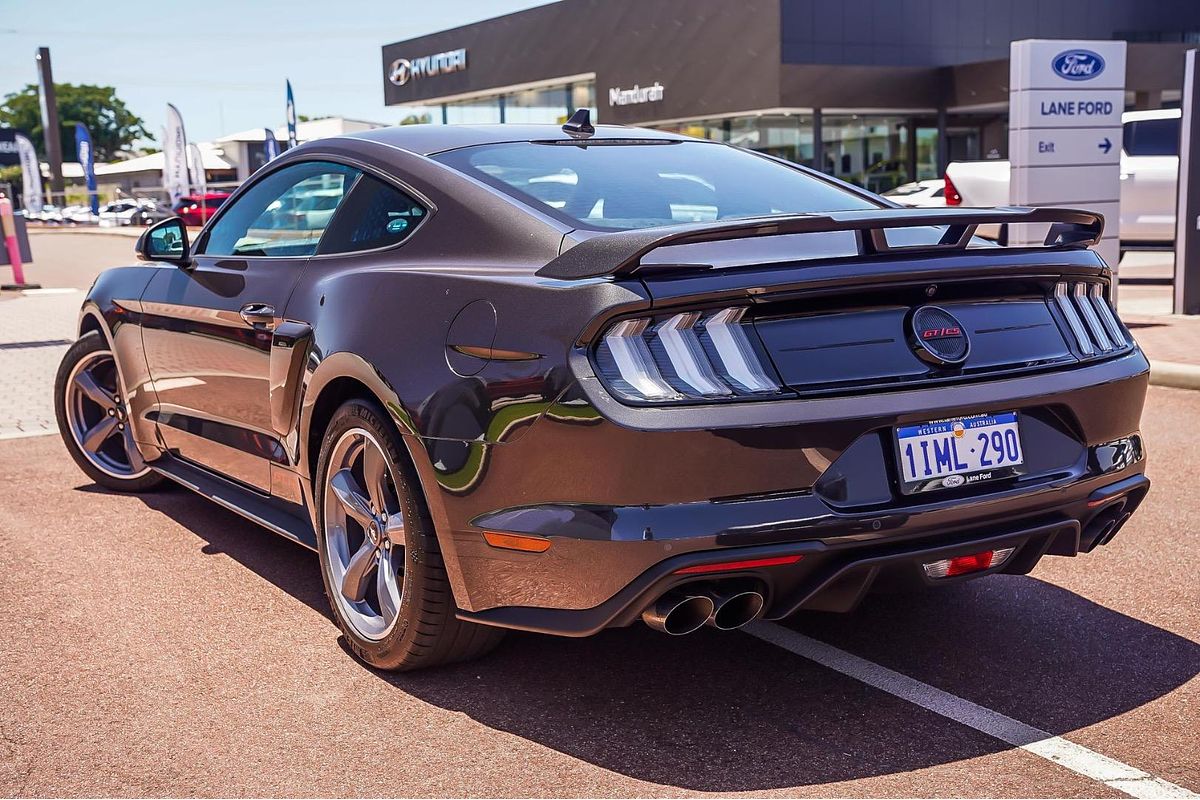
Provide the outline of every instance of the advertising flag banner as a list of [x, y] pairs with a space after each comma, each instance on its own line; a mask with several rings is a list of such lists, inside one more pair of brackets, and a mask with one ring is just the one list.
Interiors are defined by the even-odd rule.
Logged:
[[271, 129], [267, 128], [265, 130], [264, 150], [266, 159], [269, 162], [279, 155], [279, 145]]
[[196, 142], [191, 142], [188, 146], [191, 180], [195, 191], [202, 196], [207, 194], [206, 175], [200, 150]]
[[83, 123], [76, 123], [75, 135], [78, 160], [83, 170], [92, 214], [99, 214], [99, 201], [96, 182], [93, 147], [88, 130]]
[[22, 195], [24, 208], [29, 211], [40, 212], [44, 204], [42, 180], [39, 163], [34, 145], [25, 135], [17, 134], [15, 138], [22, 170], [23, 188]]
[[286, 114], [288, 134], [288, 145], [289, 149], [297, 146], [296, 119], [295, 107], [292, 86], [289, 79], [286, 82], [286, 93], [287, 97], [286, 108]]
[[188, 194], [187, 141], [182, 118], [178, 110], [171, 104], [167, 104], [166, 126], [163, 143], [164, 165], [164, 187], [173, 206], [182, 196]]

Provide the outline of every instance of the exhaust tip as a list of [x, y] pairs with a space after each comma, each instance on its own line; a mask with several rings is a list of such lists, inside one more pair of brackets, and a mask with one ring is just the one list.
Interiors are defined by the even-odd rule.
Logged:
[[702, 627], [713, 614], [714, 606], [713, 601], [707, 596], [696, 594], [671, 592], [663, 596], [642, 614], [643, 621], [651, 628], [670, 635], [684, 635], [695, 631]]
[[755, 591], [744, 591], [727, 596], [720, 604], [715, 606], [713, 613], [707, 621], [712, 627], [725, 631], [733, 630], [742, 627], [757, 618], [762, 611], [765, 602], [762, 593]]

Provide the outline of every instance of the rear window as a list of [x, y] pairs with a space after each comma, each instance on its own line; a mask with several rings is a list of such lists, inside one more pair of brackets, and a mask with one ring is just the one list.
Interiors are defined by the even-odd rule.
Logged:
[[510, 143], [463, 148], [435, 156], [443, 163], [479, 179], [536, 208], [564, 218], [574, 226], [597, 229], [627, 229], [763, 215], [878, 208], [867, 199], [779, 162], [720, 144], [660, 140], [606, 145], [602, 139], [575, 144]]
[[1125, 123], [1123, 134], [1124, 149], [1127, 154], [1135, 156], [1178, 156], [1181, 122], [1180, 118], [1139, 120]]

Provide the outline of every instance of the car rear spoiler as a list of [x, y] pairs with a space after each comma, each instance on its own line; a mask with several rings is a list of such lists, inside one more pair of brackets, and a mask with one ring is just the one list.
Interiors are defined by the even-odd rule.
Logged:
[[[900, 253], [905, 254], [966, 248], [980, 224], [1051, 223], [1043, 246], [1080, 249], [1094, 245], [1101, 239], [1104, 223], [1102, 214], [1084, 210], [1053, 208], [1003, 207], [991, 209], [910, 209], [892, 208], [748, 218], [718, 222], [685, 224], [606, 233], [580, 242], [553, 259], [535, 273], [540, 277], [567, 280], [629, 275], [638, 271], [641, 260], [648, 252], [666, 246], [766, 236], [844, 231], [856, 231], [860, 256]], [[946, 225], [946, 230], [936, 243], [917, 245], [890, 245], [886, 235], [888, 229]], [[654, 264], [655, 269], [666, 269], [671, 265]], [[680, 264], [694, 269], [697, 264]]]

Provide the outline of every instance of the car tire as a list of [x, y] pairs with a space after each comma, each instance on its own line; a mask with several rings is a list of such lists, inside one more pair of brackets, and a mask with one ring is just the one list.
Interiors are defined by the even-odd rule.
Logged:
[[70, 455], [83, 472], [97, 484], [115, 491], [136, 493], [150, 491], [160, 486], [165, 478], [145, 464], [133, 440], [120, 387], [115, 359], [105, 338], [98, 332], [92, 331], [82, 336], [68, 350], [59, 366], [55, 383], [55, 411], [59, 432]]
[[314, 488], [322, 578], [330, 608], [350, 650], [367, 665], [384, 670], [407, 671], [476, 658], [493, 649], [503, 637], [503, 630], [459, 620], [431, 516], [397, 429], [377, 403], [356, 399], [345, 402], [334, 414], [323, 437]]

